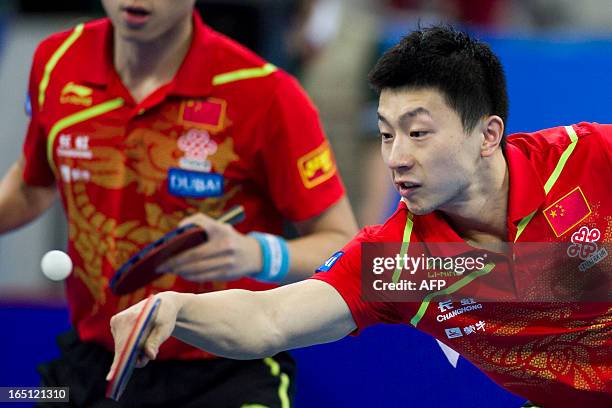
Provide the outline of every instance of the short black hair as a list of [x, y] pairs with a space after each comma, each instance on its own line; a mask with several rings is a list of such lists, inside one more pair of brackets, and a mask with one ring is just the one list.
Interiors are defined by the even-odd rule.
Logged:
[[[369, 74], [370, 85], [378, 93], [385, 89], [413, 88], [430, 87], [441, 91], [450, 107], [454, 109], [460, 116], [464, 130], [469, 131], [473, 130], [479, 120], [488, 115], [498, 115], [505, 123], [508, 115], [508, 100], [504, 70], [498, 58], [492, 51], [488, 45], [473, 38], [466, 33], [457, 30], [447, 25], [438, 25], [430, 27], [421, 28], [404, 37], [399, 43], [384, 53]], [[503, 137], [502, 147], [506, 144]]]

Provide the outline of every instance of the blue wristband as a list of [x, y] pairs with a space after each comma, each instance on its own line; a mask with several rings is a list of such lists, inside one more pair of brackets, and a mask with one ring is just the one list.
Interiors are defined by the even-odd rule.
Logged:
[[290, 256], [287, 245], [286, 240], [281, 237], [271, 234], [256, 232], [252, 232], [248, 235], [255, 238], [259, 243], [262, 254], [262, 267], [261, 271], [251, 275], [252, 278], [260, 281], [272, 283], [280, 283], [288, 273], [290, 264]]

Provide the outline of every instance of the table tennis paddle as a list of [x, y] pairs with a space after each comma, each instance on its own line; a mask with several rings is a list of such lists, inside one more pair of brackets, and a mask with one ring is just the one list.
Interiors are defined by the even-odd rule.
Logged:
[[118, 400], [124, 391], [127, 384], [132, 374], [139, 356], [143, 351], [145, 342], [153, 328], [158, 309], [162, 299], [154, 299], [151, 295], [146, 301], [138, 316], [136, 321], [130, 332], [126, 342], [121, 349], [118, 362], [107, 385], [106, 397], [111, 399]]
[[[186, 250], [207, 242], [208, 236], [205, 230], [194, 224], [187, 224], [168, 233], [159, 239], [145, 247], [135, 254], [116, 271], [109, 284], [111, 291], [116, 295], [123, 295], [135, 291], [161, 276], [155, 269], [170, 258]], [[233, 207], [216, 220], [233, 225], [244, 220], [244, 208], [240, 205]]]

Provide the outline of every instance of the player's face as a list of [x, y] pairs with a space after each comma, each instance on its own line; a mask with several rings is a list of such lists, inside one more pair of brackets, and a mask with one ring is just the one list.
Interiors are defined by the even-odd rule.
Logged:
[[456, 111], [449, 106], [440, 92], [431, 88], [404, 88], [395, 90], [387, 89], [382, 91], [379, 101], [379, 127], [381, 135], [383, 159], [391, 171], [395, 185], [411, 212], [418, 215], [425, 214], [438, 209], [443, 210], [467, 199], [468, 187], [477, 174], [482, 138], [478, 137], [479, 126], [469, 134], [464, 131], [460, 118]]
[[191, 14], [196, 0], [102, 0], [103, 7], [113, 24], [114, 28], [121, 38], [129, 41], [150, 42], [173, 30], [179, 28], [182, 24], [191, 24]]

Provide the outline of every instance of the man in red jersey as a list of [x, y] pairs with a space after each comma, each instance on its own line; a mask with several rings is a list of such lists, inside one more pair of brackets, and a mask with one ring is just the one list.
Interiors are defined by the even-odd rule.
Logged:
[[[369, 76], [371, 84], [380, 92], [378, 114], [384, 160], [402, 197], [399, 207], [384, 225], [368, 227], [322, 265], [312, 279], [264, 292], [229, 291], [212, 295], [159, 294], [162, 304], [156, 326], [145, 347], [148, 358], [155, 358], [159, 345], [170, 336], [189, 339], [198, 347], [227, 357], [249, 359], [296, 347], [332, 341], [380, 322], [412, 325], [453, 347], [503, 387], [544, 407], [610, 406], [612, 399], [612, 379], [609, 367], [612, 360], [612, 311], [610, 299], [610, 266], [605, 245], [612, 240], [612, 196], [606, 184], [612, 175], [612, 126], [585, 123], [504, 137], [504, 125], [508, 109], [503, 67], [489, 47], [449, 27], [434, 27], [412, 32], [381, 58]], [[537, 242], [568, 247], [561, 255], [568, 265], [576, 254], [569, 245], [599, 245], [599, 259], [588, 257], [588, 276], [598, 276], [607, 296], [582, 302], [543, 297], [520, 302], [508, 296], [522, 280], [522, 270], [535, 280], [526, 282], [534, 286], [558, 272], [553, 268], [511, 269], [511, 261], [490, 262], [456, 277], [452, 286], [423, 288], [419, 298], [410, 301], [368, 300], [362, 285], [372, 270], [361, 266], [369, 243], [401, 243], [402, 252], [419, 245], [433, 248], [440, 243], [452, 243], [476, 250], [513, 243]], [[111, 319], [117, 349], [124, 342], [140, 305], [136, 305]], [[493, 277], [501, 278], [490, 288], [511, 301], [476, 301], [470, 296]], [[518, 280], [505, 281], [510, 272]]]
[[[103, 404], [106, 372], [112, 361], [113, 341], [109, 326], [111, 316], [152, 294], [166, 290], [200, 293], [230, 288], [261, 290], [304, 279], [332, 249], [344, 244], [356, 231], [354, 219], [314, 106], [294, 79], [231, 40], [205, 26], [194, 10], [195, 0], [103, 0], [109, 18], [93, 21], [43, 40], [34, 55], [29, 88], [31, 119], [21, 158], [5, 176], [0, 191], [0, 232], [14, 229], [39, 216], [60, 195], [69, 223], [68, 251], [75, 268], [65, 283], [71, 319], [76, 331], [61, 337], [62, 357], [39, 368], [44, 386], [70, 386], [72, 403], [81, 407]], [[252, 362], [239, 362], [218, 358], [179, 341], [170, 341], [159, 352], [159, 364], [137, 376], [120, 402], [128, 406], [286, 406], [293, 396], [294, 363], [286, 353]], [[210, 242], [181, 254], [160, 267], [160, 278], [142, 289], [123, 296], [114, 296], [107, 285], [115, 270], [139, 250], [180, 224], [195, 221], [208, 231]], [[237, 203], [245, 208], [246, 220], [234, 228], [213, 220]], [[286, 242], [281, 236], [285, 219], [294, 224], [301, 237]]]

